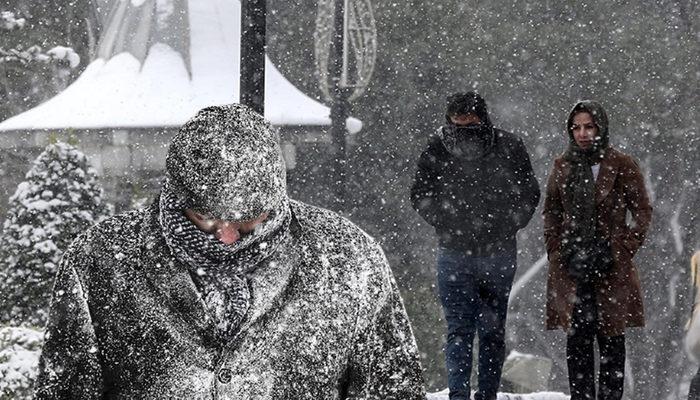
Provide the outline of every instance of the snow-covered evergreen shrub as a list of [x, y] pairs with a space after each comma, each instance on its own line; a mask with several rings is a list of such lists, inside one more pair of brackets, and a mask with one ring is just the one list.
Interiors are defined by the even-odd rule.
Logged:
[[44, 335], [39, 331], [27, 328], [6, 327], [0, 329], [0, 400], [32, 399], [32, 388], [38, 372], [38, 363]]
[[46, 320], [52, 285], [58, 263], [64, 251], [76, 236], [111, 213], [111, 207], [103, 201], [101, 188], [98, 183], [96, 172], [89, 165], [86, 156], [74, 147], [65, 143], [55, 143], [48, 146], [34, 162], [32, 167], [9, 200], [8, 213], [0, 239], [0, 324], [19, 325], [43, 327]]

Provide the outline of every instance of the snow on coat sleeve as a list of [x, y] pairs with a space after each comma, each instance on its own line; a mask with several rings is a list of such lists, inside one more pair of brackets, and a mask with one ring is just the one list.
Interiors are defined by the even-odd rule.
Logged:
[[514, 146], [514, 172], [516, 177], [518, 190], [518, 198], [516, 202], [517, 207], [514, 218], [519, 229], [521, 229], [527, 226], [532, 217], [539, 202], [541, 194], [538, 182], [533, 170], [528, 152], [522, 139], [518, 137]]
[[562, 228], [564, 217], [564, 211], [562, 201], [561, 193], [559, 189], [560, 169], [556, 161], [549, 175], [546, 187], [546, 192], [543, 211], [544, 221], [544, 236], [546, 244], [546, 248], [549, 259], [551, 260], [556, 252], [559, 252], [562, 239]]
[[77, 239], [62, 258], [56, 279], [44, 345], [39, 365], [40, 369], [36, 384], [35, 399], [74, 400], [102, 399], [102, 371], [98, 360], [99, 351], [87, 301], [87, 293], [77, 271], [85, 260], [77, 248], [81, 240]]
[[621, 171], [621, 175], [624, 188], [624, 195], [625, 203], [633, 218], [635, 225], [628, 230], [622, 240], [623, 246], [634, 256], [643, 243], [651, 221], [652, 215], [652, 207], [648, 195], [643, 175], [637, 162], [629, 156], [624, 166]]
[[435, 227], [439, 223], [441, 206], [439, 198], [439, 189], [440, 167], [436, 153], [437, 139], [434, 135], [429, 142], [428, 148], [424, 150], [419, 159], [410, 195], [413, 207], [426, 222]]
[[372, 273], [367, 279], [379, 281], [367, 286], [369, 292], [367, 296], [371, 307], [369, 315], [359, 315], [350, 362], [347, 372], [347, 396], [342, 398], [357, 400], [425, 400], [424, 384], [416, 344], [398, 288], [387, 261], [380, 247], [373, 243], [370, 261], [378, 264], [377, 273]]

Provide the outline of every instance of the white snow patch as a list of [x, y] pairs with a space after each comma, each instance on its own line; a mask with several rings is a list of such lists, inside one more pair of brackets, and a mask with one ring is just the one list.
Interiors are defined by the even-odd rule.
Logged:
[[0, 378], [0, 397], [15, 398], [26, 394], [30, 392], [37, 375], [40, 350], [43, 341], [42, 332], [27, 328], [11, 327], [0, 328]]
[[27, 21], [23, 18], [16, 18], [14, 13], [6, 11], [2, 11], [0, 14], [0, 28], [7, 30], [20, 29], [24, 27]]
[[[537, 392], [539, 393], [522, 394], [498, 393], [497, 400], [567, 400], [571, 397], [562, 393], [556, 392]], [[449, 400], [449, 390], [445, 388], [442, 392], [427, 394], [427, 400]], [[474, 394], [472, 392], [472, 400]]]
[[685, 191], [684, 191], [678, 204], [669, 222], [671, 229], [672, 236], [674, 240], [675, 249], [677, 255], [681, 255], [683, 251], [683, 242], [682, 227], [679, 222], [680, 214], [685, 202]]
[[547, 263], [547, 255], [545, 254], [527, 270], [527, 272], [520, 277], [513, 285], [509, 297], [509, 302], [510, 304], [517, 295], [525, 286]]
[[54, 242], [51, 240], [45, 240], [34, 245], [34, 249], [35, 249], [45, 254], [49, 254], [58, 251], [58, 249]]
[[70, 68], [73, 69], [77, 67], [80, 63], [80, 57], [72, 48], [61, 46], [57, 46], [47, 51], [48, 55], [55, 59], [64, 60], [68, 61]]

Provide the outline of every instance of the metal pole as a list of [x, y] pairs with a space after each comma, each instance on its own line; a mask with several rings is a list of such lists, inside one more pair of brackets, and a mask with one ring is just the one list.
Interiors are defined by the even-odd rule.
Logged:
[[241, 21], [241, 39], [240, 82], [240, 103], [249, 106], [262, 115], [264, 115], [265, 69], [266, 25], [266, 0], [242, 0], [241, 7], [242, 14]]
[[345, 0], [335, 0], [334, 21], [334, 34], [332, 39], [331, 54], [332, 63], [330, 76], [333, 78], [333, 101], [331, 107], [330, 117], [332, 121], [331, 130], [331, 136], [333, 145], [335, 152], [333, 177], [336, 196], [336, 202], [340, 210], [345, 200], [346, 154], [346, 120], [349, 114], [349, 105], [347, 91], [341, 87], [341, 76], [343, 72], [343, 50], [346, 20], [345, 15]]

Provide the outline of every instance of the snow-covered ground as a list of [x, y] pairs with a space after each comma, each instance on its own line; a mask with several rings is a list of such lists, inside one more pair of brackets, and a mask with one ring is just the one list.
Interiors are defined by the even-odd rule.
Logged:
[[[499, 393], [497, 399], [498, 400], [568, 400], [570, 397], [562, 393], [552, 392], [537, 392], [539, 393], [521, 394]], [[449, 400], [448, 391], [447, 389], [437, 393], [428, 394], [428, 400]]]

